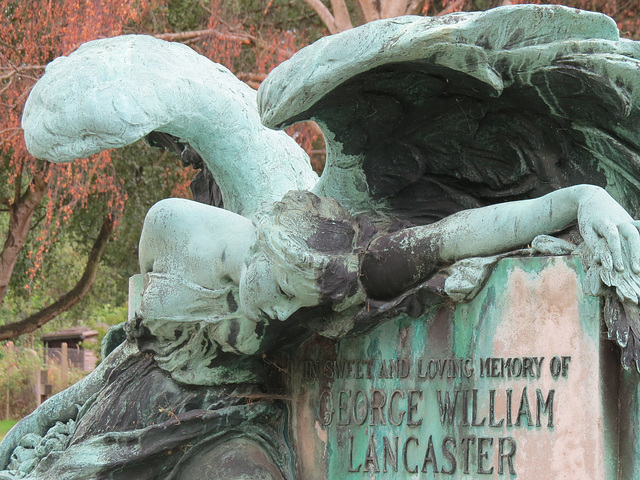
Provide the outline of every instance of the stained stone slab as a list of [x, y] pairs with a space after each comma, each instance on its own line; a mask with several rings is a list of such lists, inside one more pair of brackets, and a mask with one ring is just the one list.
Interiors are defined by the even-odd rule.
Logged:
[[[400, 318], [383, 325], [366, 336], [348, 338], [335, 342], [317, 338], [304, 345], [299, 356], [292, 361], [292, 423], [294, 450], [298, 452], [300, 478], [343, 478], [502, 478], [597, 479], [632, 478], [637, 456], [637, 372], [621, 372], [611, 343], [603, 338], [600, 299], [583, 294], [584, 273], [578, 257], [507, 258], [500, 262], [480, 294], [469, 304], [440, 306], [417, 319]], [[622, 402], [627, 394], [630, 404], [618, 408], [619, 387]]]

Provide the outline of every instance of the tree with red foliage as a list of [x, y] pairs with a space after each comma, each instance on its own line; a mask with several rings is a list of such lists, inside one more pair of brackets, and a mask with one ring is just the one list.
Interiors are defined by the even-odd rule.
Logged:
[[[34, 158], [26, 150], [20, 126], [23, 105], [31, 88], [43, 73], [46, 64], [58, 56], [68, 54], [86, 41], [126, 33], [144, 33], [145, 29], [170, 30], [167, 19], [170, 13], [167, 2], [160, 0], [132, 0], [61, 2], [0, 0], [0, 96], [2, 112], [0, 116], [0, 202], [3, 206], [0, 227], [7, 232], [0, 253], [0, 305], [7, 293], [18, 259], [29, 264], [27, 289], [37, 285], [33, 278], [41, 271], [48, 252], [72, 217], [90, 204], [102, 204], [101, 227], [94, 234], [94, 241], [82, 274], [74, 286], [42, 309], [19, 320], [0, 325], [0, 339], [11, 338], [33, 331], [79, 302], [90, 290], [95, 281], [100, 260], [117, 226], [127, 201], [126, 180], [117, 176], [112, 152], [104, 152], [91, 158], [61, 165], [53, 165]], [[200, 28], [174, 33], [158, 33], [157, 37], [186, 43], [213, 60], [228, 66], [250, 85], [257, 87], [270, 69], [290, 56], [296, 49], [294, 31], [253, 21], [241, 23], [227, 11], [220, 0], [212, 0], [208, 6], [192, 1], [190, 7], [199, 9], [205, 22]], [[310, 145], [317, 133], [298, 127], [294, 136]], [[174, 193], [185, 194], [186, 176], [169, 180], [175, 184]], [[269, 5], [260, 13], [268, 14]]]
[[5, 296], [19, 256], [33, 227], [34, 212], [43, 204], [45, 212], [40, 225], [35, 247], [26, 252], [31, 264], [30, 275], [34, 276], [39, 269], [51, 242], [76, 209], [86, 206], [91, 197], [101, 196], [106, 206], [101, 227], [96, 237], [83, 274], [74, 288], [44, 309], [16, 323], [0, 326], [0, 339], [10, 338], [36, 329], [58, 314], [74, 305], [89, 291], [95, 280], [99, 260], [116, 225], [126, 202], [126, 195], [114, 173], [110, 154], [106, 151], [90, 161], [86, 160], [67, 165], [53, 165], [36, 159], [27, 152], [20, 127], [20, 119], [24, 102], [32, 86], [43, 72], [45, 65], [57, 56], [67, 54], [84, 42], [102, 36], [118, 35], [149, 6], [147, 1], [121, 0], [106, 2], [87, 0], [76, 2], [52, 2], [48, 1], [28, 2], [0, 0], [0, 99], [2, 112], [0, 116], [0, 159], [4, 172], [0, 201], [9, 217], [6, 235], [0, 254], [0, 303]]

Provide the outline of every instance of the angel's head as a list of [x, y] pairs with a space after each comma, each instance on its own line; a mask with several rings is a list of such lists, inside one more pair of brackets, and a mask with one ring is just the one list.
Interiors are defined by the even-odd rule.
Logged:
[[300, 308], [328, 303], [334, 311], [342, 311], [362, 301], [365, 296], [359, 280], [359, 267], [358, 248], [361, 238], [358, 222], [335, 199], [320, 197], [306, 191], [291, 191], [281, 201], [275, 203], [271, 210], [258, 216], [255, 221], [257, 229], [257, 240], [248, 259], [240, 284], [240, 300], [246, 315], [254, 319], [265, 315], [272, 319], [284, 320]]

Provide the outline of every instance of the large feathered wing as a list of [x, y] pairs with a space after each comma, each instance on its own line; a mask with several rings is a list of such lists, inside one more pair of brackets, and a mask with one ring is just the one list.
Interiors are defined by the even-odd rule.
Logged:
[[[279, 129], [302, 120], [313, 119], [322, 127], [327, 145], [327, 166], [313, 192], [336, 198], [354, 213], [366, 213], [383, 227], [396, 220], [407, 226], [433, 222], [461, 210], [505, 201], [532, 198], [565, 186], [587, 183], [604, 186], [636, 219], [640, 213], [640, 49], [637, 42], [620, 39], [615, 22], [604, 15], [556, 6], [506, 6], [481, 13], [459, 13], [438, 18], [406, 17], [379, 21], [323, 39], [302, 50], [274, 70], [260, 88], [258, 100], [264, 124]], [[623, 365], [640, 364], [640, 282], [629, 266], [622, 276], [588, 259], [590, 289], [596, 294], [604, 284], [610, 295], [605, 313], [610, 336], [623, 347]]]
[[378, 21], [323, 39], [302, 50], [272, 72], [259, 90], [259, 106], [264, 124], [278, 129], [302, 120], [313, 119], [322, 126], [328, 146], [327, 167], [314, 192], [334, 197], [355, 212], [366, 212], [376, 217], [383, 213], [418, 224], [440, 219], [458, 210], [504, 201], [538, 196], [563, 186], [581, 183], [601, 184], [633, 214], [640, 213], [637, 197], [640, 166], [638, 129], [640, 93], [638, 74], [640, 50], [635, 42], [620, 39], [615, 23], [607, 16], [563, 7], [527, 5], [503, 7], [481, 13], [462, 13], [435, 18], [409, 17]]
[[47, 67], [45, 74], [34, 87], [25, 106], [23, 124], [28, 149], [34, 156], [56, 162], [67, 162], [107, 149], [128, 145], [154, 131], [169, 133], [189, 143], [200, 155], [220, 186], [226, 209], [249, 216], [259, 210], [264, 203], [278, 200], [290, 189], [311, 189], [318, 180], [310, 168], [307, 155], [289, 136], [263, 127], [257, 112], [256, 92], [239, 80], [228, 70], [181, 44], [167, 42], [146, 36], [131, 35], [89, 42], [67, 57], [58, 58]]

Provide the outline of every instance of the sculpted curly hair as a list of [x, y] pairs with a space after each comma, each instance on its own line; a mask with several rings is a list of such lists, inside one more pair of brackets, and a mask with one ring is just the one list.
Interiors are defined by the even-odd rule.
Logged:
[[324, 301], [329, 302], [334, 312], [342, 311], [364, 300], [364, 291], [359, 278], [359, 254], [365, 241], [359, 222], [333, 198], [319, 197], [308, 191], [289, 191], [281, 201], [274, 204], [271, 210], [258, 216], [254, 221], [258, 231], [258, 239], [254, 247], [254, 253], [265, 252], [270, 255], [277, 267], [294, 275], [314, 282]]

